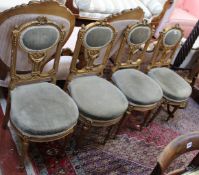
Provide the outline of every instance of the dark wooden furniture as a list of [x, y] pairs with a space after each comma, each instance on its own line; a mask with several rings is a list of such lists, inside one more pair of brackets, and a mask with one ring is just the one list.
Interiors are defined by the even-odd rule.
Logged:
[[[166, 169], [168, 168], [172, 161], [181, 155], [188, 152], [196, 150], [199, 150], [199, 132], [194, 132], [184, 135], [178, 137], [168, 144], [159, 157], [157, 161], [157, 163], [154, 169], [151, 174], [152, 175], [163, 175]], [[199, 152], [196, 156], [186, 168], [183, 168], [175, 170], [167, 174], [168, 175], [181, 175], [181, 174], [191, 170], [196, 169], [199, 167]]]

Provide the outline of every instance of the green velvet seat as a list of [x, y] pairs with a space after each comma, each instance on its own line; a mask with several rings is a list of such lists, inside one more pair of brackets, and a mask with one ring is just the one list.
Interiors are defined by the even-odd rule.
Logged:
[[156, 103], [161, 100], [161, 99], [163, 95], [162, 91], [159, 85], [151, 78], [142, 72], [135, 69], [122, 69], [115, 72], [112, 77], [113, 82], [117, 85], [126, 96], [130, 102], [131, 103], [133, 103], [135, 105], [151, 105]]
[[68, 87], [69, 90], [72, 97], [75, 101], [79, 109], [80, 113], [84, 115], [89, 118], [96, 120], [109, 120], [117, 118], [124, 114], [128, 106], [128, 102], [126, 98], [119, 89], [112, 84], [106, 80], [97, 76], [85, 76], [87, 77], [83, 77], [77, 78], [71, 81]]
[[168, 68], [155, 68], [151, 70], [150, 70], [148, 74], [151, 77], [159, 84], [163, 91], [164, 97], [172, 101], [185, 101], [191, 95], [192, 89], [190, 85], [180, 76], [176, 73]]
[[78, 117], [78, 110], [76, 105], [72, 98], [57, 86], [51, 83], [43, 82], [44, 83], [39, 83], [27, 85], [19, 86], [15, 88], [15, 89], [11, 91], [11, 121], [16, 128], [26, 135], [41, 136], [49, 136], [59, 134], [74, 126], [76, 124]]

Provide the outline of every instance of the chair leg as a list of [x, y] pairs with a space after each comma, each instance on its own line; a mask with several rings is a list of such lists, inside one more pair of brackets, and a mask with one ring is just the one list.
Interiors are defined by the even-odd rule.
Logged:
[[171, 105], [169, 104], [167, 104], [167, 111], [169, 116], [168, 116], [166, 120], [167, 122], [170, 118], [174, 118], [174, 113], [176, 112], [179, 107], [180, 106], [173, 106], [173, 109], [171, 109]]
[[110, 140], [111, 139], [115, 139], [116, 136], [118, 132], [119, 124], [119, 123], [116, 124], [111, 126], [111, 129], [109, 135]]
[[115, 135], [117, 135], [124, 125], [127, 119], [128, 119], [128, 115], [132, 114], [131, 113], [131, 112], [127, 110], [122, 118], [119, 122], [116, 130]]
[[152, 110], [147, 111], [147, 113], [144, 117], [144, 119], [141, 125], [141, 129], [144, 127], [146, 127], [148, 122], [146, 122], [150, 119], [149, 118], [153, 112], [153, 108]]
[[154, 110], [151, 118], [146, 122], [145, 126], [148, 127], [151, 122], [153, 122], [153, 121], [158, 115], [162, 109], [162, 104], [155, 109]]
[[113, 127], [114, 126], [109, 126], [108, 129], [108, 131], [104, 139], [102, 144], [105, 145], [110, 135], [111, 131]]
[[7, 126], [10, 116], [11, 103], [9, 94], [8, 93], [7, 101], [6, 110], [4, 118], [3, 119], [2, 126], [5, 130], [7, 127]]
[[86, 136], [89, 132], [89, 131], [91, 128], [91, 124], [89, 123], [83, 123], [83, 125], [80, 132], [81, 133], [76, 139], [76, 144], [74, 152], [74, 154], [77, 154], [78, 153], [78, 149], [81, 148], [83, 140], [84, 140]]
[[25, 137], [25, 140], [24, 138], [20, 139], [22, 140], [22, 150], [20, 160], [20, 169], [23, 170], [24, 168], [24, 163], [27, 157], [28, 153], [29, 142], [28, 141]]

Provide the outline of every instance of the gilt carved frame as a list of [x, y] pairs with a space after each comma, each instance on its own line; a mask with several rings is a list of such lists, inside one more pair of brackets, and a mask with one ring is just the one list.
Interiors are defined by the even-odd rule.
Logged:
[[[101, 76], [103, 75], [103, 71], [109, 58], [109, 56], [113, 43], [114, 40], [116, 36], [116, 32], [114, 28], [107, 22], [103, 21], [98, 21], [100, 22], [91, 23], [88, 25], [87, 26], [83, 25], [78, 34], [78, 37], [72, 60], [70, 69], [70, 73], [67, 79], [65, 86], [65, 91], [67, 88], [67, 83], [72, 80], [75, 76], [81, 76], [91, 74], [96, 74]], [[83, 43], [84, 37], [87, 31], [92, 28], [98, 26], [107, 27], [111, 29], [113, 34], [112, 40], [110, 42], [106, 47], [105, 54], [100, 65], [95, 65], [94, 62], [99, 56], [100, 52], [103, 49], [101, 48], [86, 48], [84, 44]], [[84, 52], [84, 58], [82, 68], [78, 69], [76, 65], [77, 65], [80, 58], [79, 57], [82, 48], [83, 46]]]
[[[164, 66], [165, 67], [169, 67], [172, 59], [178, 46], [179, 46], [181, 40], [183, 36], [183, 31], [179, 26], [177, 23], [174, 27], [167, 28], [160, 32], [160, 35], [157, 40], [157, 44], [155, 44], [155, 47], [151, 58], [151, 62], [148, 67], [147, 69], [149, 70], [155, 67], [160, 67]], [[164, 39], [164, 38], [168, 32], [169, 32], [174, 29], [181, 32], [181, 36], [176, 44], [172, 46], [168, 46], [163, 43]], [[161, 58], [158, 60], [156, 59]]]
[[[75, 25], [75, 17], [70, 10], [63, 5], [54, 0], [46, 0], [44, 1], [31, 1], [27, 4], [18, 5], [18, 6], [11, 8], [0, 13], [0, 24], [1, 24], [8, 19], [14, 16], [24, 14], [24, 15], [29, 14], [39, 14], [42, 16], [49, 15], [61, 17], [70, 21], [70, 28], [68, 32], [68, 34], [64, 40], [63, 45], [64, 45], [66, 41], [67, 41], [71, 34]], [[1, 74], [4, 79], [9, 71], [9, 67], [7, 65], [3, 64], [0, 61], [0, 67], [5, 71], [3, 72], [2, 73], [0, 69], [0, 76]]]
[[[153, 32], [151, 24], [147, 24], [147, 21], [144, 20], [143, 22], [138, 22], [137, 24], [133, 25], [129, 25], [124, 32], [123, 36], [119, 49], [117, 53], [116, 58], [114, 61], [114, 64], [112, 68], [112, 72], [114, 72], [118, 70], [118, 69], [129, 68], [135, 68], [139, 69], [142, 62], [144, 58], [145, 54], [146, 51], [150, 43], [151, 38], [153, 34]], [[147, 40], [146, 41], [139, 44], [130, 44], [128, 41], [128, 37], [129, 39], [130, 32], [139, 27], [143, 27], [148, 27], [150, 31], [150, 35], [149, 35]], [[128, 54], [127, 58], [123, 63], [122, 56], [125, 51], [125, 46], [128, 46]], [[135, 56], [133, 55], [137, 52], [141, 52], [139, 53], [139, 57], [134, 61], [131, 59]], [[142, 49], [140, 49], [143, 44], [144, 44], [144, 48]]]
[[[58, 67], [62, 47], [66, 34], [66, 30], [63, 25], [59, 26], [55, 23], [50, 21], [45, 17], [39, 17], [38, 16], [37, 21], [32, 21], [28, 23], [26, 23], [20, 26], [16, 26], [12, 33], [12, 42], [11, 59], [11, 63], [10, 74], [11, 78], [10, 87], [11, 91], [17, 85], [26, 83], [30, 83], [36, 81], [40, 81], [45, 80], [49, 78], [53, 83], [56, 83], [56, 74]], [[43, 73], [43, 68], [47, 62], [48, 62], [52, 59], [51, 57], [47, 57], [47, 52], [52, 49], [53, 46], [54, 48], [54, 45], [44, 50], [38, 51], [29, 51], [25, 49], [25, 48], [21, 46], [19, 41], [19, 37], [24, 30], [32, 26], [44, 26], [42, 25], [46, 25], [55, 27], [59, 32], [59, 39], [56, 44], [57, 44], [55, 59], [53, 67], [50, 72], [47, 72]], [[30, 73], [26, 74], [18, 74], [16, 71], [17, 51], [19, 47], [22, 47], [22, 48], [28, 55], [29, 62], [33, 65], [32, 66], [33, 70]]]

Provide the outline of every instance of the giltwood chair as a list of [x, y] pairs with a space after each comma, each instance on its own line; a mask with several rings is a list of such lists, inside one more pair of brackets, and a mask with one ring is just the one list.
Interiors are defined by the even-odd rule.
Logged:
[[[82, 27], [78, 34], [78, 38], [71, 65], [70, 69], [70, 73], [66, 82], [65, 87], [66, 91], [68, 87], [69, 92], [76, 103], [80, 111], [80, 115], [79, 119], [82, 124], [80, 135], [77, 140], [77, 149], [80, 145], [88, 132], [92, 126], [99, 127], [109, 127], [109, 131], [104, 140], [104, 144], [105, 143], [113, 126], [117, 124], [121, 119], [127, 108], [128, 104], [126, 97], [122, 94], [120, 90], [108, 81], [104, 79], [97, 76], [97, 75], [101, 76], [103, 75], [103, 71], [106, 65], [112, 45], [116, 35], [115, 29], [111, 25], [106, 22], [96, 22]], [[85, 60], [83, 65], [79, 70], [76, 66], [78, 63], [79, 58], [79, 54], [82, 46], [85, 50], [84, 55]], [[103, 55], [103, 59], [101, 59], [101, 55]]]
[[[167, 145], [160, 155], [157, 161], [157, 163], [154, 169], [151, 174], [152, 175], [163, 175], [165, 171], [169, 166], [172, 162], [174, 160], [181, 155], [188, 152], [196, 150], [199, 150], [199, 132], [195, 132], [180, 136], [175, 139]], [[193, 175], [197, 175], [199, 171], [198, 169], [197, 172], [196, 174], [193, 173], [196, 168], [197, 170], [199, 167], [199, 153], [198, 153], [188, 166], [188, 167], [175, 170], [169, 173], [166, 174], [169, 175], [185, 175], [188, 170], [189, 172], [187, 175], [190, 173], [190, 175], [192, 175], [191, 173], [192, 171]]]
[[180, 42], [183, 35], [183, 33], [179, 26], [175, 26], [163, 31], [160, 35], [158, 39], [158, 43], [155, 45], [154, 52], [152, 56], [151, 64], [149, 65], [148, 69], [152, 69], [148, 72], [148, 75], [152, 78], [159, 84], [163, 91], [164, 99], [163, 103], [167, 105], [167, 110], [169, 115], [167, 119], [168, 121], [171, 117], [175, 117], [174, 116], [175, 111], [179, 108], [185, 108], [186, 106], [188, 97], [191, 95], [192, 89], [190, 85], [181, 77], [176, 73], [168, 68], [176, 50]]
[[[68, 30], [73, 26], [68, 24], [68, 28], [66, 28], [62, 25], [56, 23], [43, 16], [40, 16], [35, 20], [16, 26], [12, 33], [11, 63], [10, 70], [11, 79], [9, 87], [9, 92], [7, 102], [6, 112], [3, 124], [5, 128], [9, 119], [12, 126], [22, 141], [22, 149], [21, 162], [26, 158], [29, 142], [47, 142], [63, 138], [73, 132], [73, 129], [77, 122], [78, 116], [78, 109], [75, 103], [70, 96], [63, 91], [57, 86], [55, 85], [56, 81], [56, 74], [58, 67], [61, 51], [63, 43], [68, 36]], [[31, 70], [26, 73], [17, 73], [16, 68], [19, 50], [25, 54], [31, 66]], [[52, 59], [51, 55], [53, 52], [55, 55], [53, 68], [47, 72], [43, 72], [44, 65]], [[74, 19], [68, 10], [69, 18], [65, 21], [69, 24], [71, 19]], [[53, 83], [45, 82], [49, 81]]]
[[[139, 130], [145, 124], [151, 111], [155, 108], [158, 103], [162, 98], [162, 91], [158, 84], [151, 78], [140, 71], [135, 69], [139, 69], [143, 59], [145, 55], [144, 55], [149, 43], [152, 36], [152, 27], [144, 21], [143, 23], [138, 23], [134, 25], [129, 25], [125, 31], [123, 37], [122, 41], [112, 68], [112, 72], [114, 72], [112, 76], [112, 80], [121, 90], [126, 96], [129, 101], [129, 106], [127, 111], [127, 115], [134, 111], [149, 112], [144, 118], [142, 123], [136, 126]], [[126, 50], [128, 50], [127, 56], [123, 56]], [[140, 49], [142, 46], [144, 49]]]
[[[51, 0], [47, 0], [43, 1], [32, 1], [27, 4], [24, 4], [19, 6], [13, 7], [1, 13], [0, 14], [0, 34], [1, 32], [0, 39], [1, 43], [0, 52], [0, 60], [1, 58], [0, 65], [0, 75], [0, 86], [5, 85], [3, 86], [8, 86], [10, 78], [9, 72], [11, 59], [11, 33], [15, 26], [18, 26], [26, 22], [28, 22], [34, 20], [39, 16], [45, 16], [49, 19], [53, 21], [56, 21], [57, 24], [63, 25], [68, 29], [67, 32], [68, 34], [66, 38], [64, 38], [64, 42], [62, 44], [64, 45], [67, 40], [72, 32], [73, 28], [75, 24], [75, 18], [69, 10], [64, 6], [55, 1]], [[19, 59], [17, 60], [17, 64], [16, 68], [17, 72], [25, 72], [29, 71], [31, 67], [29, 62], [26, 58], [26, 56], [23, 51], [19, 50], [18, 53]], [[1, 80], [5, 80], [3, 83]], [[70, 23], [68, 22], [70, 19]], [[70, 29], [69, 27], [70, 24]]]

